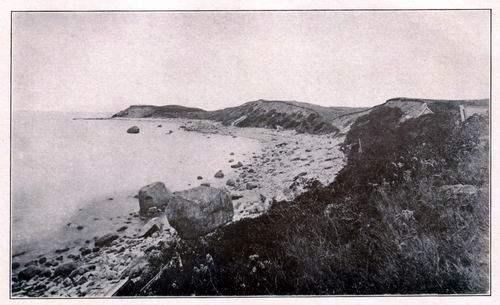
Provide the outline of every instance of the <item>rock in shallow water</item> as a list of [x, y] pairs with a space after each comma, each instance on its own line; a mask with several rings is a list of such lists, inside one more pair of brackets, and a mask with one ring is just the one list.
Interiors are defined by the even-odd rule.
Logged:
[[206, 234], [231, 221], [234, 214], [233, 206], [231, 200], [231, 196], [226, 189], [202, 186], [179, 192], [175, 192], [168, 205], [166, 211], [168, 221], [173, 228], [175, 228], [181, 238], [188, 239], [192, 239]]
[[240, 162], [237, 163], [232, 165], [231, 164], [231, 168], [239, 168], [243, 166], [244, 165]]
[[223, 170], [219, 170], [214, 176], [215, 178], [219, 178], [219, 179], [224, 177], [224, 175], [222, 171]]
[[134, 126], [130, 127], [128, 130], [127, 128], [127, 133], [132, 134], [137, 134], [141, 131], [140, 130], [138, 126]]

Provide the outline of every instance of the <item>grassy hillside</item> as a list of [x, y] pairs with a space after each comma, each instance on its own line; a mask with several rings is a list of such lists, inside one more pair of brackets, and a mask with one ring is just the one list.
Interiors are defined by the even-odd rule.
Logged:
[[359, 108], [339, 107], [326, 107], [293, 101], [277, 101], [259, 100], [246, 103], [236, 107], [232, 107], [214, 111], [207, 111], [197, 108], [189, 108], [175, 105], [163, 106], [157, 106], [139, 105], [130, 107], [112, 116], [113, 118], [122, 117], [145, 118], [177, 118], [206, 119], [218, 121], [225, 125], [233, 125], [241, 127], [255, 127], [270, 128], [274, 129], [280, 127], [295, 130], [302, 133], [321, 134], [338, 132], [338, 130], [331, 122], [332, 119], [340, 115], [359, 110]]
[[254, 219], [246, 219], [229, 225], [199, 240], [166, 243], [150, 251], [151, 275], [157, 274], [153, 281], [143, 279], [121, 291], [122, 295], [256, 295], [279, 294], [354, 294], [487, 293], [489, 284], [489, 234], [488, 117], [475, 115], [461, 124], [454, 113], [444, 111], [401, 122], [404, 113], [398, 108], [381, 106], [358, 118], [347, 135], [344, 146], [349, 161], [331, 185], [323, 186], [313, 182], [308, 191], [291, 202], [275, 202], [267, 213]]
[[205, 110], [198, 108], [187, 107], [176, 105], [157, 106], [149, 105], [132, 105], [126, 109], [119, 112], [113, 115], [112, 118], [126, 117], [131, 118], [167, 118], [190, 117], [202, 117], [208, 113]]

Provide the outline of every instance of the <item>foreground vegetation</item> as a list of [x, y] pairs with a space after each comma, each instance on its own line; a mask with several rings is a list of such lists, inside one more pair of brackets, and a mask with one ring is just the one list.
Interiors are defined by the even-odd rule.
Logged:
[[474, 116], [461, 123], [455, 112], [444, 111], [401, 122], [401, 111], [397, 108], [380, 107], [357, 120], [347, 135], [344, 146], [349, 161], [331, 185], [323, 186], [312, 182], [310, 190], [291, 202], [275, 202], [267, 213], [255, 219], [247, 219], [234, 223], [198, 240], [165, 243], [149, 252], [152, 279], [131, 284], [120, 293], [139, 295], [250, 295], [277, 294], [344, 294], [487, 293], [489, 288], [489, 226], [488, 117]]

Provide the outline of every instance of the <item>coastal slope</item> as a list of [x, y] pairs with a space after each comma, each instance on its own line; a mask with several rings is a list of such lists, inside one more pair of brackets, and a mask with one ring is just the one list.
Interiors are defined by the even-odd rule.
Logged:
[[336, 117], [365, 109], [363, 108], [339, 107], [325, 107], [312, 104], [293, 101], [265, 100], [260, 100], [248, 102], [236, 107], [231, 107], [213, 111], [207, 111], [197, 108], [191, 108], [173, 105], [165, 106], [135, 105], [128, 108], [113, 115], [112, 118], [175, 118], [206, 119], [220, 122], [226, 126], [249, 127], [256, 127], [276, 129], [285, 129], [294, 130], [300, 133], [321, 134], [337, 133], [339, 129], [332, 124], [332, 120]]

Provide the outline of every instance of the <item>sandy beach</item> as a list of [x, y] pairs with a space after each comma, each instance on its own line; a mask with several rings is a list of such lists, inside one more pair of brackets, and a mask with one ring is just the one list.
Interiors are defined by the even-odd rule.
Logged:
[[[222, 125], [213, 121], [178, 119], [120, 119], [139, 125], [141, 121], [167, 122], [179, 124], [178, 130], [201, 133], [206, 138], [216, 134], [234, 137], [243, 137], [257, 140], [260, 144], [260, 150], [239, 156], [231, 152], [226, 155], [227, 167], [217, 168], [211, 176], [197, 178], [197, 182], [215, 187], [224, 187], [229, 190], [232, 196], [234, 209], [234, 222], [247, 217], [254, 217], [265, 212], [274, 201], [290, 200], [302, 192], [309, 182], [317, 180], [324, 184], [332, 182], [336, 174], [344, 165], [344, 154], [339, 150], [344, 138], [331, 135], [319, 135], [301, 134], [288, 130], [282, 131], [259, 128], [241, 128]], [[102, 236], [94, 236], [93, 239], [77, 240], [58, 249], [54, 255], [39, 256], [27, 262], [20, 256], [13, 258], [12, 293], [13, 297], [24, 297], [50, 296], [57, 297], [90, 296], [110, 296], [122, 283], [147, 264], [145, 253], [155, 248], [161, 243], [178, 238], [176, 231], [170, 227], [163, 212], [148, 218], [140, 216], [137, 212], [127, 213], [111, 208], [103, 220], [103, 215], [85, 215], [95, 221], [94, 226], [100, 226], [101, 232], [108, 232], [112, 237], [99, 247], [95, 245]], [[134, 194], [118, 194], [114, 197], [96, 199], [94, 205], [108, 205], [119, 200], [127, 201], [129, 205], [136, 201], [138, 212], [139, 206]], [[156, 223], [162, 229], [145, 235], [152, 223]], [[68, 228], [78, 230], [78, 226], [69, 219]], [[214, 178], [215, 173], [220, 170], [223, 174], [223, 178]], [[92, 209], [87, 209], [81, 213], [92, 213]]]

